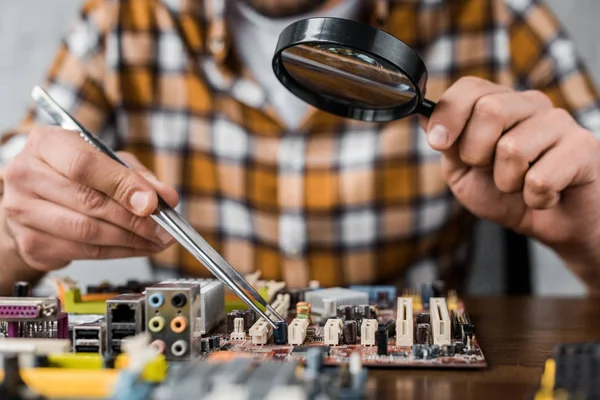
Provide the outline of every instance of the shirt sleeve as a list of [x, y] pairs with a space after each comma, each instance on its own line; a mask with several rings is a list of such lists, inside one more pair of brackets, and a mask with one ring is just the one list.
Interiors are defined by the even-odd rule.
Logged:
[[600, 104], [597, 88], [577, 52], [574, 42], [569, 38], [553, 13], [541, 0], [504, 0], [509, 13], [510, 66], [516, 80], [517, 88], [522, 90], [533, 89], [542, 91], [550, 97], [556, 107], [564, 108], [572, 114], [579, 124], [593, 132], [600, 138]]

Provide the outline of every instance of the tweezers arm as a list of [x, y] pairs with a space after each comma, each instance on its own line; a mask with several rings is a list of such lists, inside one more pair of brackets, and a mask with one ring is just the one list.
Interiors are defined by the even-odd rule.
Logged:
[[254, 309], [275, 328], [275, 325], [267, 315], [267, 314], [252, 304], [252, 298], [272, 313], [280, 320], [283, 320], [260, 294], [215, 250], [210, 245], [180, 214], [159, 197], [159, 203], [156, 211], [152, 215], [153, 219], [165, 229], [173, 236], [179, 239], [179, 243], [184, 247], [219, 279], [223, 282], [240, 298], [249, 306]]

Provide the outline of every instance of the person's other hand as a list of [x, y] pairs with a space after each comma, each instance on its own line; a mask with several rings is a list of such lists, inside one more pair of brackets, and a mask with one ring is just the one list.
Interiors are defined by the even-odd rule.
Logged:
[[5, 184], [2, 208], [6, 222], [2, 235], [10, 235], [22, 260], [32, 268], [42, 271], [47, 271], [63, 267], [75, 259], [108, 259], [152, 255], [174, 242], [171, 236], [154, 222], [149, 216], [157, 206], [157, 191], [172, 207], [178, 203], [178, 194], [173, 188], [159, 181], [132, 154], [120, 152], [120, 156], [136, 171], [128, 169], [83, 141], [76, 133], [55, 127], [39, 127], [32, 131], [22, 152], [7, 164], [5, 171]]
[[600, 234], [600, 143], [592, 133], [578, 125], [567, 111], [553, 107], [551, 100], [541, 92], [533, 91], [520, 92], [477, 78], [460, 79], [444, 93], [431, 117], [421, 121], [431, 147], [441, 152], [444, 177], [457, 200], [477, 216], [491, 220], [516, 231], [533, 237], [561, 252], [597, 248]]

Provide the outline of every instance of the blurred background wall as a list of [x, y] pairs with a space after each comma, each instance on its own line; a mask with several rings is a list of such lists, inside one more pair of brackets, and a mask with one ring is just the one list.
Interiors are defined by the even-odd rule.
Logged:
[[[33, 85], [40, 81], [58, 45], [58, 41], [68, 28], [70, 22], [77, 13], [83, 0], [5, 0], [0, 7], [0, 131], [7, 129], [18, 121], [28, 103], [29, 93]], [[600, 15], [600, 0], [546, 0], [571, 35], [594, 77], [600, 87], [600, 44], [596, 41], [600, 34], [600, 25], [597, 20]], [[500, 230], [491, 223], [483, 222], [478, 225], [478, 240], [474, 270], [470, 279], [470, 289], [471, 293], [492, 294], [501, 293], [504, 287], [503, 277]], [[579, 296], [585, 294], [582, 283], [569, 272], [552, 252], [537, 243], [531, 242], [531, 248], [534, 264], [533, 278], [534, 292], [539, 295], [558, 295]], [[77, 262], [65, 270], [60, 271], [60, 275], [69, 275], [84, 285], [106, 279], [118, 282], [131, 278], [144, 279], [149, 278], [149, 270], [143, 259], [130, 259], [105, 262]]]

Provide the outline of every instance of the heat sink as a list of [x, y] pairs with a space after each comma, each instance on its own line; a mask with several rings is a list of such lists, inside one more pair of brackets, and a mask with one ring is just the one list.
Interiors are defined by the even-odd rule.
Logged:
[[330, 300], [335, 307], [342, 305], [357, 305], [368, 304], [368, 295], [366, 292], [353, 290], [339, 287], [333, 287], [335, 288], [318, 289], [320, 290], [309, 291], [305, 293], [305, 301], [311, 304], [311, 311], [318, 314], [323, 314], [325, 310], [324, 300]]

